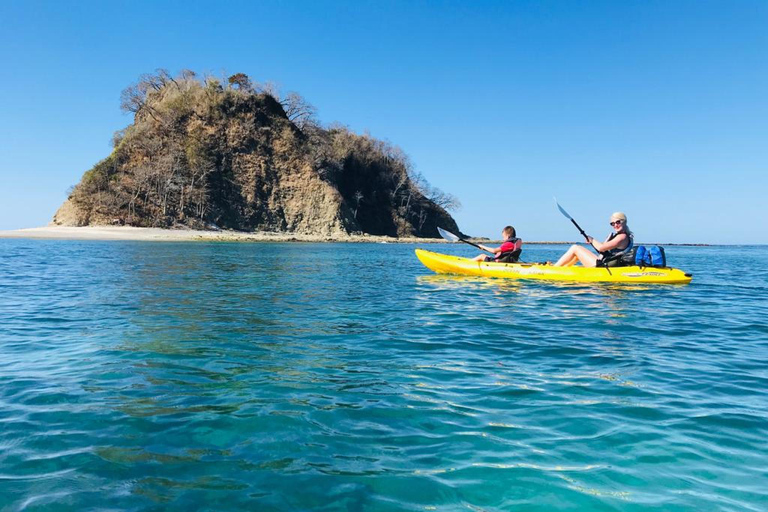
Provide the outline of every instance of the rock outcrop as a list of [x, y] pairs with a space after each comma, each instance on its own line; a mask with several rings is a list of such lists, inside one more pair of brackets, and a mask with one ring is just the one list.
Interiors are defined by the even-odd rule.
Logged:
[[281, 102], [274, 95], [253, 84], [244, 74], [233, 75], [226, 86], [214, 78], [199, 79], [193, 72], [183, 72], [175, 78], [161, 71], [141, 78], [138, 83], [122, 92], [122, 108], [134, 113], [134, 123], [114, 136], [114, 152], [87, 172], [54, 217], [54, 224], [77, 226], [119, 224], [142, 226], [209, 228], [215, 227], [249, 231], [287, 232], [335, 236], [356, 233], [379, 235], [436, 237], [438, 225], [457, 232], [458, 228], [446, 209], [457, 204], [455, 198], [429, 186], [411, 166], [406, 156], [396, 147], [364, 135], [357, 135], [342, 127], [322, 128], [313, 120], [313, 109], [294, 93]]

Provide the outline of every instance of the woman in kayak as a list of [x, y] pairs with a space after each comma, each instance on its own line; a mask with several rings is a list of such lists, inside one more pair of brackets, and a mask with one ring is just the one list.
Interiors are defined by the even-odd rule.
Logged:
[[579, 262], [585, 267], [595, 267], [599, 261], [615, 256], [629, 249], [633, 244], [633, 235], [627, 224], [627, 218], [625, 214], [621, 212], [617, 212], [612, 214], [610, 221], [613, 231], [603, 243], [597, 242], [593, 237], [588, 237], [588, 241], [600, 254], [595, 254], [585, 247], [578, 245], [572, 245], [553, 266], [571, 266]]
[[516, 232], [514, 227], [510, 226], [506, 226], [502, 231], [502, 235], [503, 243], [498, 247], [492, 248], [481, 245], [477, 245], [482, 249], [494, 254], [494, 257], [481, 254], [474, 258], [475, 261], [517, 262], [522, 248], [522, 241], [516, 237]]

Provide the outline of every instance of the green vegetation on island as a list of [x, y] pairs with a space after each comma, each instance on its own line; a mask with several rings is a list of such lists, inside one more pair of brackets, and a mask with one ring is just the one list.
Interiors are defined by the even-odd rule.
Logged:
[[459, 231], [448, 211], [459, 206], [456, 198], [430, 186], [398, 147], [366, 135], [357, 135], [341, 125], [323, 127], [317, 122], [314, 108], [295, 92], [281, 98], [272, 87], [252, 82], [246, 74], [238, 73], [225, 80], [184, 70], [175, 77], [163, 70], [143, 76], [121, 94], [121, 109], [134, 114], [133, 123], [113, 136], [113, 153], [85, 173], [54, 217], [55, 225], [91, 225], [124, 224], [138, 226], [209, 228], [336, 235], [363, 233], [375, 235], [437, 237], [437, 225]]

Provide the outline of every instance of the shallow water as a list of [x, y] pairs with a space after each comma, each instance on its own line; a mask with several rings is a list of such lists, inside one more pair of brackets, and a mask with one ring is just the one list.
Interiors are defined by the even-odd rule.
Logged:
[[[768, 247], [667, 247], [669, 263], [695, 274], [688, 286], [574, 285], [437, 276], [420, 265], [411, 245], [172, 243], [0, 240], [0, 509], [237, 510], [768, 510]], [[527, 246], [524, 257], [532, 262], [555, 258], [565, 247]], [[432, 250], [474, 256], [472, 247], [437, 245]]]

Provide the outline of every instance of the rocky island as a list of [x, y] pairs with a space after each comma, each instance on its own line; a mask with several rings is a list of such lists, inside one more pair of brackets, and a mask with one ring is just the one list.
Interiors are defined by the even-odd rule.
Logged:
[[340, 125], [324, 127], [316, 121], [314, 108], [294, 92], [281, 99], [270, 87], [254, 83], [242, 72], [223, 79], [183, 71], [175, 77], [163, 70], [143, 76], [121, 94], [121, 109], [134, 114], [133, 123], [113, 136], [113, 152], [85, 173], [53, 218], [54, 226], [122, 226], [277, 233], [305, 236], [339, 238], [355, 235], [435, 238], [437, 225], [458, 232], [457, 224], [447, 211], [459, 205], [454, 197], [430, 186], [411, 164], [408, 158], [398, 147], [366, 135], [359, 135]]

